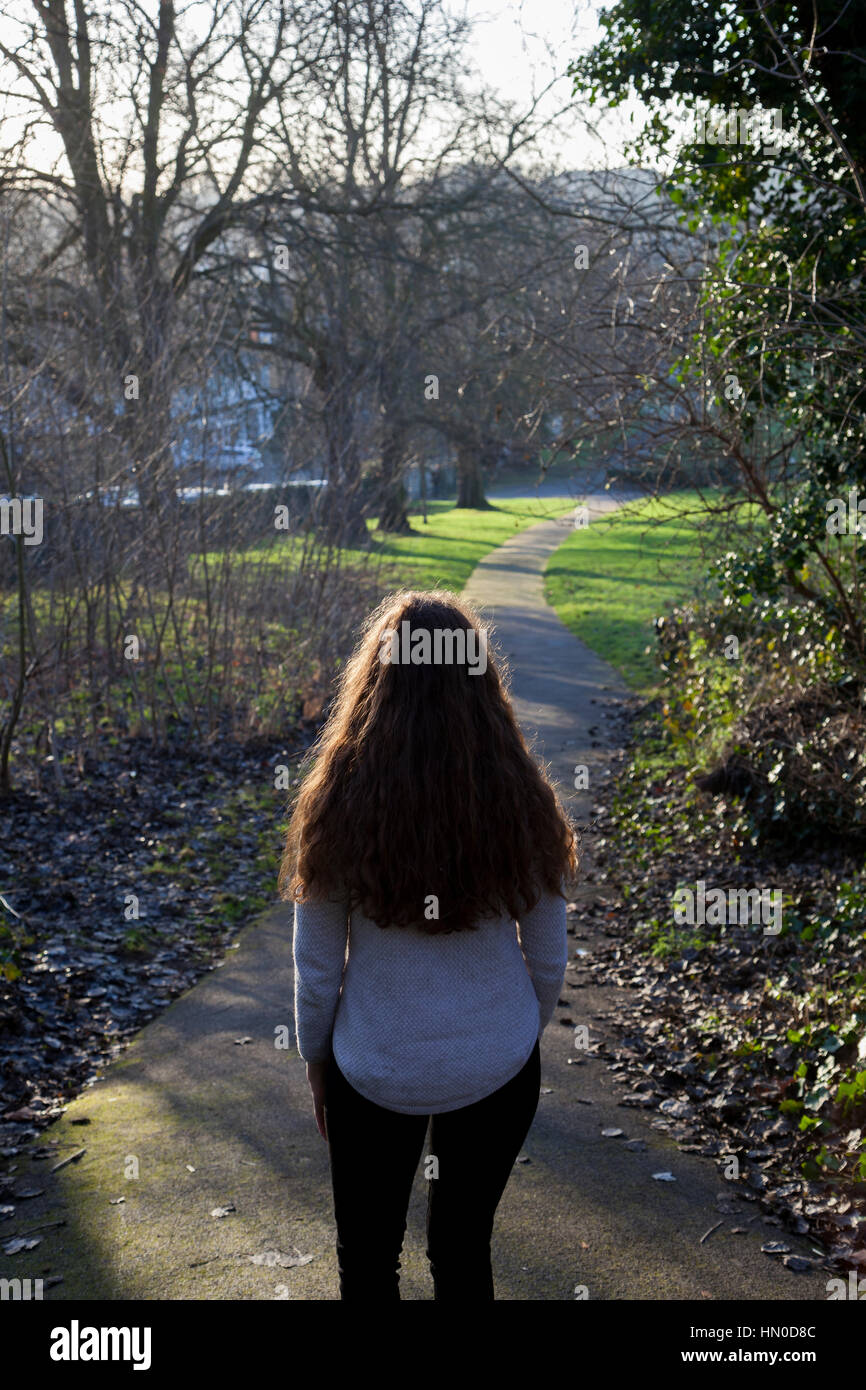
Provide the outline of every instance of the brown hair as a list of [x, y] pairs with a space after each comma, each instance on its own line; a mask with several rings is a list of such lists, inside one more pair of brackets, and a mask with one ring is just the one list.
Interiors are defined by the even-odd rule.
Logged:
[[[450, 592], [403, 591], [384, 600], [368, 618], [356, 648], [342, 674], [330, 713], [313, 749], [314, 764], [303, 782], [290, 823], [279, 876], [280, 897], [301, 900], [338, 894], [381, 927], [414, 925], [431, 933], [474, 928], [480, 916], [505, 914], [518, 920], [546, 890], [558, 893], [577, 868], [574, 831], [549, 780], [536, 764], [519, 729], [499, 669], [486, 648], [487, 634], [473, 609]], [[413, 633], [450, 630], [476, 658], [407, 665], [384, 655], [387, 632], [400, 632], [407, 620]], [[424, 905], [432, 894], [438, 899], [438, 918], [427, 920]], [[479, 645], [486, 652], [486, 669], [480, 670]]]

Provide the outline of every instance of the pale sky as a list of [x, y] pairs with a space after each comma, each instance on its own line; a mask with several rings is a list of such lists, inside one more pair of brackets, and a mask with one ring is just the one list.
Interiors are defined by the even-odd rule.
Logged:
[[[571, 83], [565, 74], [569, 62], [576, 54], [589, 48], [602, 35], [597, 15], [606, 7], [597, 0], [453, 0], [451, 7], [456, 14], [465, 11], [476, 26], [472, 44], [473, 57], [486, 82], [519, 103], [531, 97], [533, 89], [541, 90], [554, 75], [562, 79], [557, 99], [552, 97], [549, 104], [551, 111], [570, 97]], [[641, 106], [637, 103], [621, 107], [615, 115], [600, 119], [598, 107], [586, 114], [599, 128], [601, 139], [594, 139], [579, 119], [559, 126], [561, 158], [571, 168], [606, 165], [617, 167], [625, 165], [624, 140], [636, 130], [628, 121], [633, 110], [637, 121], [641, 119]]]
[[[522, 108], [555, 77], [559, 79], [556, 89], [547, 96], [541, 110], [552, 117], [571, 97], [571, 83], [566, 74], [567, 64], [577, 53], [589, 47], [601, 34], [597, 16], [603, 7], [599, 0], [445, 0], [445, 5], [454, 15], [466, 13], [475, 27], [468, 53], [487, 85]], [[584, 112], [604, 138], [593, 138], [580, 117], [556, 117], [549, 139], [545, 139], [545, 151], [561, 168], [622, 167], [626, 162], [623, 139], [635, 129], [627, 123], [632, 108], [627, 106], [608, 118], [600, 117], [597, 109]], [[60, 152], [57, 137], [40, 130], [36, 144], [46, 161]], [[0, 36], [14, 48], [19, 32], [10, 21], [10, 8], [0, 19]], [[14, 108], [4, 103], [7, 134], [17, 133], [21, 126]], [[19, 0], [13, 11], [24, 19], [30, 8]], [[636, 119], [640, 119], [640, 106], [635, 107]]]

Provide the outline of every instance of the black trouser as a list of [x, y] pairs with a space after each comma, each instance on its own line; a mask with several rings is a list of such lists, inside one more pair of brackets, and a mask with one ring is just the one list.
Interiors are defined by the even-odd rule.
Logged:
[[[540, 1094], [540, 1051], [538, 1041], [523, 1068], [501, 1088], [475, 1104], [432, 1116], [430, 1156], [425, 1156], [425, 1172], [430, 1172], [427, 1215], [427, 1248], [437, 1301], [490, 1301], [494, 1299], [490, 1246], [495, 1213], [517, 1156], [532, 1124]], [[380, 1107], [359, 1094], [340, 1071], [332, 1051], [327, 1072], [325, 1110], [337, 1233], [337, 1252], [341, 1299], [399, 1300], [400, 1258], [412, 1185], [431, 1116], [403, 1114]]]

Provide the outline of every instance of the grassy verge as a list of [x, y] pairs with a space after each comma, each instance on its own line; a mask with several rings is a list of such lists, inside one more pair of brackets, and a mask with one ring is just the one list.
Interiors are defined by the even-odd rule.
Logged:
[[697, 492], [682, 492], [659, 500], [635, 502], [586, 528], [575, 529], [549, 560], [545, 578], [545, 597], [569, 629], [602, 657], [620, 670], [631, 688], [648, 694], [658, 686], [658, 674], [652, 655], [654, 618], [704, 590], [707, 566], [733, 537], [745, 538], [754, 522], [747, 508], [740, 508], [735, 522], [706, 514]]
[[[719, 1158], [790, 1228], [815, 1236], [839, 1263], [859, 1263], [866, 1210], [866, 889], [858, 761], [862, 745], [862, 686], [845, 677], [821, 620], [802, 612], [791, 593], [766, 602], [747, 592], [734, 603], [703, 578], [712, 558], [731, 550], [740, 555], [761, 532], [744, 508], [732, 509], [728, 522], [693, 512], [694, 497], [684, 493], [661, 504], [635, 506], [570, 537], [548, 567], [548, 596], [573, 631], [622, 669], [634, 689], [652, 695], [632, 724], [628, 760], [614, 787], [596, 791], [607, 823], [596, 853], [606, 891], [603, 909], [617, 939], [606, 955], [616, 983], [634, 986], [634, 1001], [621, 1016], [627, 1074], [664, 1097], [676, 1138]], [[701, 883], [722, 896], [722, 917], [676, 912], [679, 893], [696, 894]], [[736, 901], [767, 891], [778, 916], [741, 916]], [[649, 652], [656, 615], [667, 618], [659, 636], [664, 667], [656, 674]]]

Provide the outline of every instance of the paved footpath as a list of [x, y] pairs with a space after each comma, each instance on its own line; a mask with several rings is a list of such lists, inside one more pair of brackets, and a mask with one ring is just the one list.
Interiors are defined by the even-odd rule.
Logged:
[[[327, 1150], [315, 1127], [302, 1059], [274, 1044], [280, 1028], [292, 1035], [291, 916], [279, 907], [244, 930], [225, 961], [138, 1034], [122, 1055], [42, 1138], [58, 1145], [54, 1160], [19, 1162], [19, 1177], [45, 1188], [45, 1196], [18, 1205], [15, 1220], [4, 1223], [4, 1239], [42, 1225], [37, 1249], [0, 1260], [0, 1277], [63, 1277], [45, 1296], [51, 1299], [334, 1299], [338, 1298]], [[645, 1112], [619, 1107], [616, 1087], [602, 1059], [571, 1065], [573, 1029], [560, 1018], [588, 1023], [592, 1041], [604, 1039], [621, 991], [573, 984], [571, 964], [562, 1003], [543, 1038], [540, 1108], [500, 1206], [494, 1240], [494, 1270], [499, 1300], [573, 1300], [580, 1285], [591, 1300], [826, 1299], [826, 1273], [795, 1274], [761, 1252], [760, 1245], [781, 1235], [747, 1202], [701, 1245], [701, 1237], [722, 1218], [715, 1198], [727, 1188], [711, 1160], [681, 1153]], [[494, 638], [509, 660], [516, 711], [529, 738], [569, 797], [575, 764], [588, 765], [592, 787], [612, 750], [604, 729], [604, 705], [626, 693], [616, 673], [570, 634], [543, 601], [543, 568], [571, 524], [566, 517], [521, 532], [480, 563], [465, 592], [494, 624]], [[425, 1185], [420, 1167], [411, 1199], [402, 1264], [402, 1297], [429, 1301], [433, 1290], [424, 1253]], [[593, 519], [615, 503], [602, 497], [587, 499]], [[83, 1155], [52, 1175], [51, 1164], [85, 1149]], [[582, 819], [592, 806], [586, 795], [572, 804]], [[604, 1127], [622, 1128], [624, 1139], [602, 1138]], [[785, 1235], [790, 1247], [808, 1254], [806, 1243]], [[675, 1182], [654, 1181], [653, 1173], [672, 1171]], [[633, 1138], [646, 1141], [644, 1152], [625, 1147]]]

